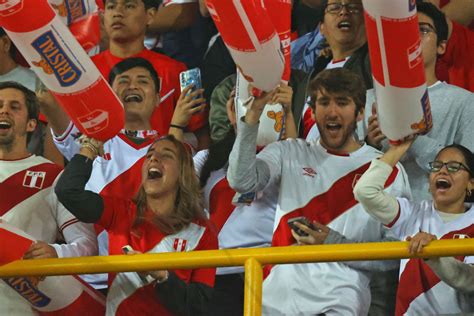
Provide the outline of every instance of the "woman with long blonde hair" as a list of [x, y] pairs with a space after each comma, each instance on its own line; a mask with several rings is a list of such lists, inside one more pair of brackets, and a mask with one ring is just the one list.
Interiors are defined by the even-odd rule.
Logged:
[[[109, 232], [109, 254], [136, 253], [178, 252], [198, 250], [217, 249], [217, 237], [210, 232], [203, 208], [200, 186], [194, 170], [192, 157], [185, 145], [171, 136], [164, 136], [156, 140], [149, 148], [142, 167], [142, 178], [138, 196], [133, 200], [127, 200], [117, 196], [100, 195], [84, 189], [92, 171], [92, 162], [100, 152], [101, 143], [93, 139], [83, 138], [80, 152], [69, 163], [59, 181], [56, 192], [60, 201], [82, 222], [97, 223]], [[107, 315], [205, 315], [214, 284], [215, 268], [187, 270], [165, 270], [135, 273], [131, 272], [110, 274], [107, 301]]]

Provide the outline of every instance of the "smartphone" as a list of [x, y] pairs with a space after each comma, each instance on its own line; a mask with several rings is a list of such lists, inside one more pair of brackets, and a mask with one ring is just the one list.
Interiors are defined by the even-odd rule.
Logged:
[[193, 84], [193, 88], [188, 92], [188, 94], [202, 88], [201, 75], [200, 69], [198, 68], [195, 68], [181, 72], [179, 76], [181, 92], [188, 86], [192, 84]]
[[315, 229], [314, 227], [309, 220], [305, 217], [301, 216], [302, 217], [297, 217], [288, 219], [287, 223], [291, 229], [295, 231], [295, 233], [302, 237], [307, 236], [308, 236], [308, 234], [296, 226], [295, 223], [296, 222], [300, 223], [314, 230]]

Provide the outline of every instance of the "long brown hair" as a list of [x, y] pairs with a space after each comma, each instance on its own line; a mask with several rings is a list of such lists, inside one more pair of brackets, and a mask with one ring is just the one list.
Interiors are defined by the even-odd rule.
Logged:
[[[169, 234], [176, 233], [189, 225], [192, 221], [206, 218], [203, 206], [202, 196], [198, 178], [195, 172], [193, 161], [190, 151], [184, 144], [171, 135], [158, 138], [150, 147], [149, 151], [157, 142], [167, 140], [174, 144], [178, 151], [178, 156], [180, 169], [180, 173], [178, 179], [178, 190], [176, 196], [174, 213], [166, 216], [155, 214], [151, 220], [163, 234]], [[135, 199], [137, 207], [137, 214], [134, 224], [134, 228], [143, 221], [150, 220], [144, 215], [148, 207], [146, 194], [142, 184]]]

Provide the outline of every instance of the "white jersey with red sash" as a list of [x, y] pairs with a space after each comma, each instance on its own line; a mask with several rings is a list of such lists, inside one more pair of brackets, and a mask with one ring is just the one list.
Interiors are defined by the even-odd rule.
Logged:
[[[422, 259], [402, 259], [400, 269], [400, 280], [397, 295], [396, 315], [430, 315], [462, 313], [458, 300], [457, 291], [442, 281], [438, 277]], [[391, 231], [403, 241], [408, 236], [412, 236], [421, 231], [428, 232], [435, 235], [439, 239], [468, 238], [474, 238], [474, 209], [472, 205], [469, 210], [459, 217], [449, 222], [444, 222], [434, 207], [432, 201], [423, 201], [419, 203], [412, 203], [406, 199], [399, 198], [400, 211], [396, 219], [391, 225]], [[460, 261], [470, 264], [474, 264], [474, 255], [465, 257], [456, 257]]]
[[[137, 214], [136, 206], [131, 200], [122, 200], [116, 197], [103, 197], [104, 205], [104, 211], [99, 222], [109, 233], [110, 239], [110, 246], [109, 250], [111, 255], [122, 254], [122, 247], [129, 244], [134, 250], [144, 253], [179, 252], [198, 250], [208, 250], [217, 248], [217, 241], [215, 236], [203, 222], [190, 223], [187, 227], [176, 233], [169, 235], [162, 234], [150, 218], [152, 213], [145, 213], [145, 218], [139, 225], [134, 225]], [[153, 283], [149, 283], [142, 280], [136, 272], [127, 272], [126, 273], [110, 274], [110, 286], [107, 297], [107, 315], [160, 315], [167, 316], [172, 314], [160, 300], [155, 291]], [[172, 270], [179, 278], [187, 283], [196, 282], [202, 283], [210, 287], [214, 286], [215, 268], [196, 268], [198, 269]]]
[[[104, 143], [104, 155], [95, 159], [93, 163], [93, 167], [91, 176], [84, 189], [97, 193], [113, 196], [119, 196], [125, 199], [132, 199], [137, 193], [141, 180], [141, 169], [146, 152], [158, 135], [155, 131], [139, 131], [132, 135], [138, 139], [142, 139], [142, 143], [135, 143], [128, 138], [126, 131], [122, 131], [116, 136]], [[80, 146], [78, 139], [82, 134], [71, 122], [64, 134], [60, 136], [54, 137], [55, 144], [59, 151], [69, 160], [79, 152]], [[107, 274], [85, 275], [84, 279], [96, 288], [103, 288], [107, 286]], [[101, 229], [97, 228], [99, 248], [99, 255], [108, 255], [108, 238], [106, 232]]]
[[[236, 196], [236, 192], [229, 186], [226, 176], [226, 167], [212, 172], [204, 188], [204, 196], [205, 206], [210, 214], [210, 219], [217, 231], [220, 249], [224, 249], [258, 247], [270, 246], [271, 242], [275, 213], [277, 194], [277, 188], [275, 184], [269, 186], [262, 192], [245, 194]], [[193, 157], [197, 173], [200, 175], [203, 166], [208, 156], [208, 150], [204, 150], [199, 152]], [[221, 274], [240, 273], [244, 271], [242, 267], [217, 268], [217, 274]]]
[[[352, 191], [356, 182], [369, 166], [372, 159], [382, 154], [366, 144], [349, 155], [343, 156], [329, 153], [316, 141], [308, 142], [301, 140], [288, 140], [274, 145], [270, 145], [259, 154], [258, 158], [264, 160], [270, 168], [271, 178], [279, 178], [280, 184], [272, 246], [286, 246], [295, 243], [286, 220], [294, 217], [303, 216], [321, 223], [356, 241], [377, 241], [382, 238], [385, 228], [365, 212], [363, 208], [355, 199]], [[263, 315], [311, 315], [333, 311], [346, 315], [366, 315], [370, 304], [369, 275], [341, 263], [340, 262], [281, 265], [274, 266], [264, 282], [263, 305]], [[395, 168], [386, 184], [388, 191], [396, 196], [410, 194], [407, 178], [403, 169]]]
[[[90, 226], [79, 222], [63, 205], [59, 203], [54, 192], [54, 184], [62, 168], [42, 157], [32, 155], [26, 158], [12, 161], [0, 160], [0, 219], [25, 232], [34, 238], [51, 244], [55, 244], [59, 236], [64, 235], [70, 240], [76, 240], [87, 237], [93, 240], [94, 236]], [[29, 302], [23, 298], [9, 286], [5, 283], [0, 281], [0, 315], [35, 315]], [[91, 253], [85, 253], [86, 248], [69, 249], [59, 244], [55, 249], [60, 257], [71, 256], [90, 255]], [[82, 243], [82, 247], [87, 246]]]

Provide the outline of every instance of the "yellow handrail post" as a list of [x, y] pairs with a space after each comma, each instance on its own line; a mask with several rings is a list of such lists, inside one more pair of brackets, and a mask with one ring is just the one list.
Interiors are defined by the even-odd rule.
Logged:
[[261, 316], [262, 304], [262, 291], [263, 273], [262, 266], [259, 261], [254, 258], [250, 258], [245, 261], [245, 277], [244, 300], [244, 316]]

